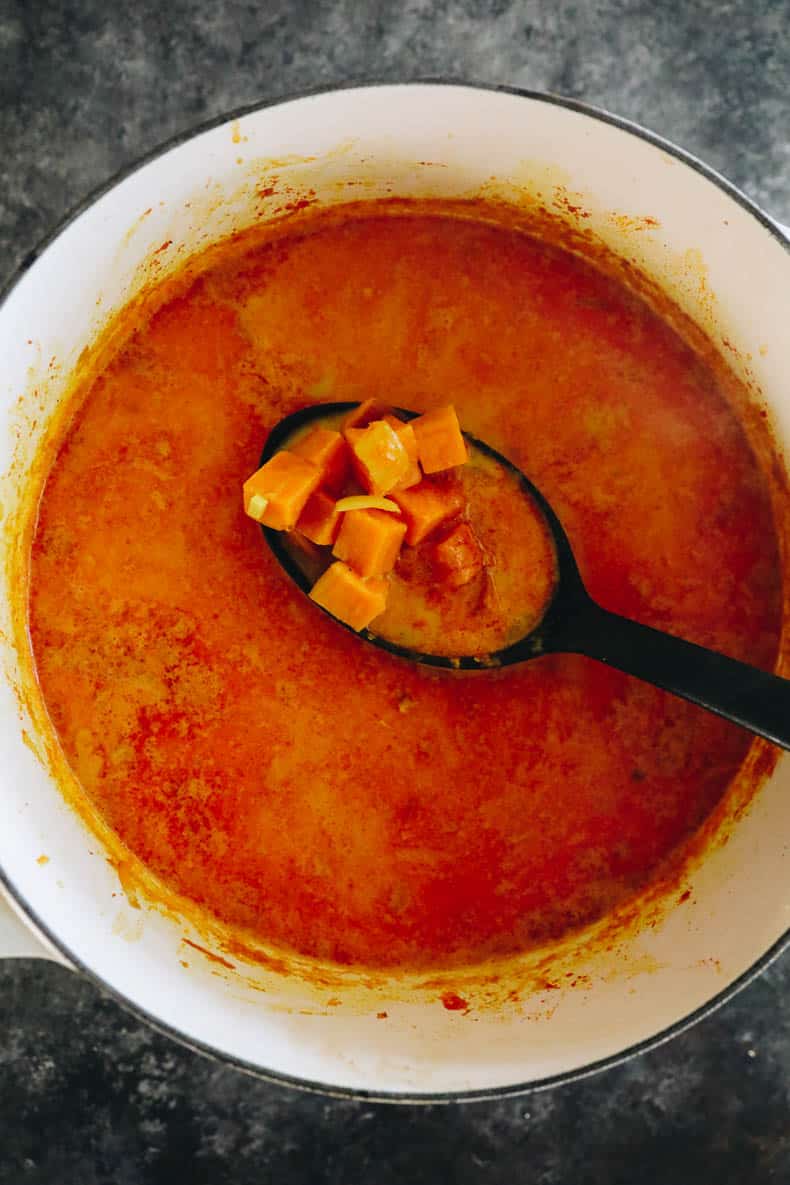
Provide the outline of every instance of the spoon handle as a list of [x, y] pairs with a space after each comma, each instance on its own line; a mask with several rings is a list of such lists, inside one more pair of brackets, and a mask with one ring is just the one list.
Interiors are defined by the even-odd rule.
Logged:
[[590, 601], [568, 619], [553, 640], [553, 649], [582, 654], [619, 669], [682, 697], [738, 724], [786, 749], [790, 749], [790, 681], [608, 611]]

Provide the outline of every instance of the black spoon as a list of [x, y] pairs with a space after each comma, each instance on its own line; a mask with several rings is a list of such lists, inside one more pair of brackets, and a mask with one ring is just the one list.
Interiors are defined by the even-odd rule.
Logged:
[[[485, 443], [464, 432], [468, 443], [513, 473], [544, 516], [555, 542], [558, 579], [541, 619], [531, 631], [507, 647], [483, 656], [466, 655], [450, 656], [419, 652], [387, 640], [366, 629], [355, 635], [395, 655], [425, 665], [456, 670], [481, 670], [508, 666], [550, 653], [568, 652], [584, 655], [619, 669], [699, 705], [790, 750], [790, 681], [603, 609], [587, 593], [567, 537], [559, 519], [541, 492], [508, 460]], [[354, 409], [357, 402], [313, 404], [282, 419], [270, 433], [261, 457], [261, 465], [288, 442], [294, 432], [319, 419]], [[309, 594], [311, 583], [286, 545], [286, 534], [263, 526], [263, 534], [277, 560], [302, 591]], [[401, 418], [412, 419], [419, 413], [395, 408]]]

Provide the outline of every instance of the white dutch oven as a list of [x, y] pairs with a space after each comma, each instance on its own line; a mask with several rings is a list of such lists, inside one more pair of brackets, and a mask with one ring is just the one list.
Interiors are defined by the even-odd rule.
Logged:
[[[305, 981], [297, 966], [221, 964], [184, 944], [187, 937], [209, 948], [219, 942], [170, 912], [134, 907], [94, 835], [67, 804], [35, 752], [42, 739], [16, 698], [26, 639], [14, 636], [9, 619], [9, 578], [5, 573], [1, 614], [7, 676], [0, 687], [0, 863], [9, 909], [0, 902], [0, 954], [51, 957], [91, 975], [135, 1011], [190, 1044], [250, 1070], [309, 1087], [399, 1100], [511, 1092], [572, 1077], [662, 1039], [722, 1000], [778, 954], [790, 925], [790, 764], [783, 758], [750, 807], [687, 873], [685, 900], [655, 913], [652, 926], [630, 926], [607, 944], [575, 939], [544, 961], [542, 977], [524, 973], [518, 998], [498, 999], [495, 984], [487, 998], [474, 975], [411, 984], [328, 972], [323, 983]], [[275, 211], [288, 198], [312, 188], [322, 202], [392, 194], [466, 196], [485, 190], [525, 203], [538, 196], [558, 208], [584, 207], [585, 226], [668, 286], [693, 318], [735, 347], [768, 402], [780, 442], [790, 439], [790, 252], [776, 228], [738, 192], [695, 160], [631, 125], [574, 103], [543, 96], [457, 85], [362, 86], [320, 93], [239, 113], [167, 148], [108, 188], [62, 227], [17, 276], [0, 314], [0, 402], [9, 427], [2, 439], [3, 507], [11, 523], [32, 456], [78, 356], [107, 318], [131, 296], [156, 247], [162, 274], [194, 250]], [[449, 985], [469, 998], [469, 1011], [447, 1011], [438, 998]]]

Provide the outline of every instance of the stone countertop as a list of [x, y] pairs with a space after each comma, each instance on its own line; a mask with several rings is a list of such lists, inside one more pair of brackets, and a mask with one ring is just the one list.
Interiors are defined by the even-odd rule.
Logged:
[[[547, 1185], [747, 1184], [790, 1180], [790, 954], [786, 954], [732, 1002], [684, 1034], [628, 1064], [572, 1085], [513, 1100], [449, 1107], [387, 1107], [307, 1095], [259, 1082], [186, 1051], [135, 1020], [87, 982], [51, 964], [18, 959], [0, 966], [0, 1185], [153, 1185], [273, 1182], [311, 1185], [536, 1182]], [[4, 274], [91, 188], [172, 134], [230, 108], [310, 86], [363, 77], [390, 79], [444, 75], [546, 89], [591, 101], [654, 129], [710, 162], [778, 218], [790, 223], [790, 5], [788, 0], [436, 0], [226, 0], [221, 4], [152, 0], [0, 0], [0, 269]]]

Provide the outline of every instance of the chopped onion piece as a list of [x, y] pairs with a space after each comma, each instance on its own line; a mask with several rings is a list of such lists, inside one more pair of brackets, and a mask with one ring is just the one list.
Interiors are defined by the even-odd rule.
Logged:
[[339, 499], [335, 505], [335, 511], [340, 512], [369, 509], [376, 509], [389, 512], [399, 513], [399, 507], [395, 502], [382, 496], [372, 495], [353, 495]]

